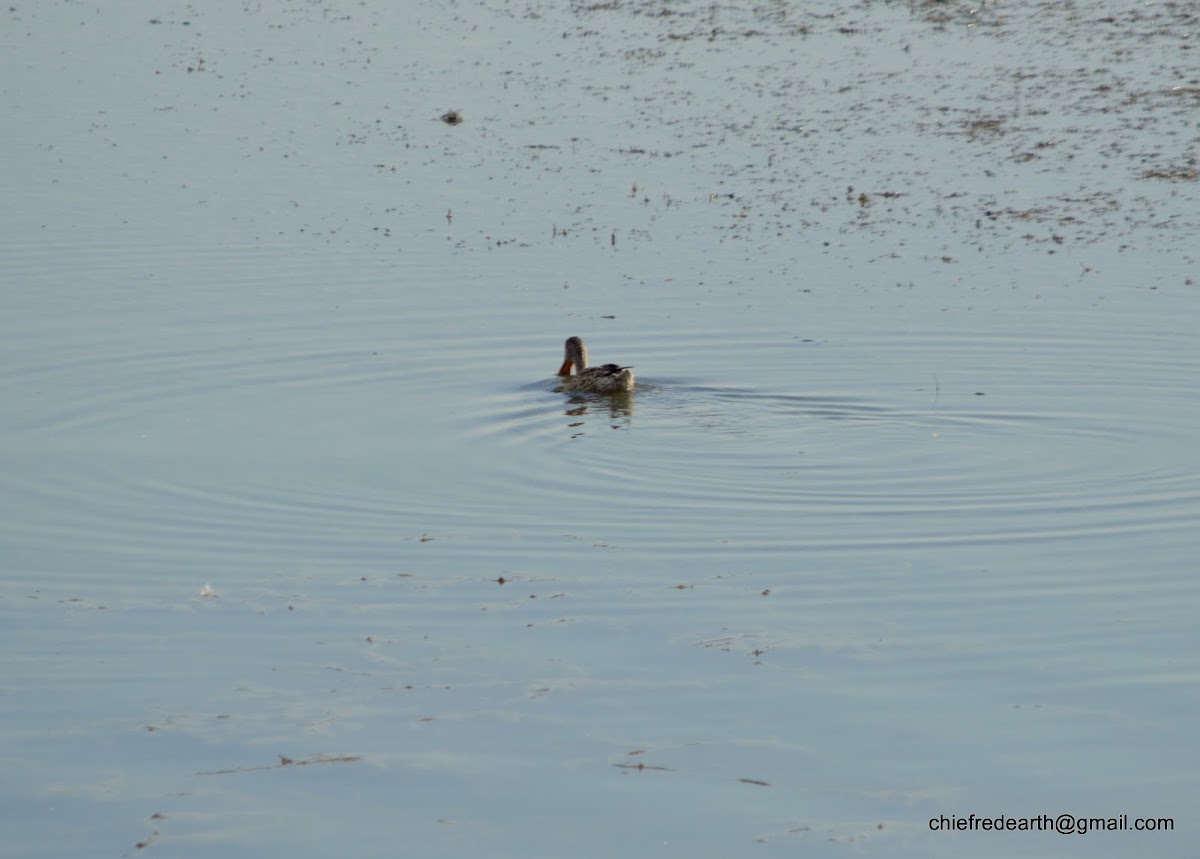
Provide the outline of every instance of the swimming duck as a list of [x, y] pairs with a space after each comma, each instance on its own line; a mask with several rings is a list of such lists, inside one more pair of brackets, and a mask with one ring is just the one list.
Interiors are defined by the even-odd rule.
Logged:
[[[634, 375], [631, 367], [608, 364], [589, 367], [587, 350], [581, 338], [574, 336], [566, 340], [564, 346], [564, 361], [556, 374], [561, 377], [559, 391], [577, 391], [607, 394], [631, 391], [634, 385]], [[575, 376], [570, 373], [575, 369]]]

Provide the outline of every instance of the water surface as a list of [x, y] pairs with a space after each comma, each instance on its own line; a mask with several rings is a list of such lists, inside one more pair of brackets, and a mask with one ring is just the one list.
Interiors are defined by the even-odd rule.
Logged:
[[[1198, 672], [1194, 562], [1200, 498], [1195, 199], [1196, 14], [1179, 4], [1072, 6], [1038, 3], [697, 4], [244, 4], [236, 8], [92, 9], [69, 3], [9, 8], [2, 34], [3, 161], [0, 466], [0, 622], [5, 652], [3, 821], [12, 849], [24, 856], [421, 854], [451, 856], [767, 855], [1188, 856]], [[930, 833], [932, 816], [1174, 816], [1174, 833]], [[585, 337], [594, 359], [635, 365], [640, 384], [628, 398], [571, 397], [553, 390], [564, 337]]]

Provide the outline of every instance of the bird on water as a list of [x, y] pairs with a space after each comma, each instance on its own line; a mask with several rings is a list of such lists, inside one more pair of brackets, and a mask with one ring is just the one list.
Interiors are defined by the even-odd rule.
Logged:
[[634, 375], [631, 367], [614, 364], [607, 364], [589, 367], [587, 350], [581, 338], [574, 336], [566, 340], [564, 346], [564, 360], [557, 373], [561, 380], [558, 390], [589, 392], [607, 394], [632, 391], [634, 384]]

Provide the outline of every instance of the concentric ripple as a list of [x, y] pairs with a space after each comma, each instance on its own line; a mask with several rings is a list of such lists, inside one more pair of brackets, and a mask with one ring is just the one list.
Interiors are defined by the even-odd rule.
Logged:
[[[487, 476], [509, 519], [525, 510], [531, 524], [551, 509], [586, 509], [585, 525], [599, 533], [620, 533], [623, 545], [676, 553], [688, 546], [700, 552], [720, 539], [750, 538], [750, 551], [824, 547], [892, 548], [915, 545], [986, 544], [1184, 529], [1200, 508], [1200, 477], [1186, 458], [1187, 405], [1178, 398], [1178, 386], [1191, 386], [1188, 369], [1168, 342], [1148, 356], [1144, 340], [1115, 339], [1031, 337], [1018, 341], [980, 336], [946, 338], [924, 332], [909, 339], [867, 338], [853, 345], [864, 365], [895, 363], [872, 389], [860, 373], [821, 380], [814, 394], [660, 381], [649, 375], [627, 401], [569, 398], [528, 387], [493, 396], [473, 422], [472, 443], [495, 445], [494, 467]], [[787, 365], [793, 344], [776, 341], [752, 352], [765, 366]], [[1180, 421], [1144, 425], [1138, 408], [1169, 415], [1177, 402]], [[918, 359], [937, 361], [934, 373], [902, 379], [903, 368]], [[1054, 366], [1056, 375], [1038, 377], [1042, 366]]]

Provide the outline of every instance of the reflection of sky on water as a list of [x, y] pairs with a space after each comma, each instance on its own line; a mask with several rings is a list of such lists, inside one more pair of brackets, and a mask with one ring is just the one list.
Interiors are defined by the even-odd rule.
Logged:
[[[7, 765], [2, 818], [22, 855], [78, 855], [78, 846], [257, 855], [266, 843], [295, 855], [394, 854], [397, 835], [423, 853], [522, 855], [840, 851], [883, 840], [897, 854], [1011, 856], [1013, 836], [926, 834], [934, 814], [1177, 814], [1192, 797], [1187, 696], [1195, 681], [1196, 377], [1192, 53], [1198, 21], [1188, 6], [1091, 7], [1085, 19], [1060, 4], [650, 4], [346, 6], [249, 3], [235, 9], [87, 9], [69, 4], [12, 7], [0, 35], [5, 140], [0, 448], [0, 613], [12, 695], [0, 699]], [[555, 395], [552, 375], [569, 334], [584, 336], [597, 359], [635, 364], [640, 388], [627, 401]], [[1054, 840], [1055, 855], [1128, 855], [1122, 838]]]

